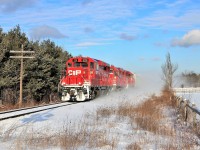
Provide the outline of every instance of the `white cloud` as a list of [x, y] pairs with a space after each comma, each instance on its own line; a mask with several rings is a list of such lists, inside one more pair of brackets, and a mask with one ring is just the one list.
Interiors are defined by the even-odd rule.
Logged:
[[85, 27], [84, 30], [85, 33], [89, 33], [93, 32], [93, 29], [90, 27]]
[[77, 47], [86, 47], [99, 45], [103, 45], [103, 43], [91, 42], [84, 42], [76, 44]]
[[146, 58], [142, 57], [140, 57], [139, 60], [142, 61], [146, 60]]
[[160, 47], [169, 48], [170, 46], [169, 42], [163, 41], [165, 42], [156, 42], [153, 44], [157, 47]]
[[171, 46], [175, 46], [188, 47], [195, 45], [200, 45], [200, 30], [196, 29], [198, 30], [192, 30], [190, 31], [186, 34], [180, 39], [173, 39], [171, 43]]
[[149, 15], [144, 17], [142, 17], [136, 20], [132, 23], [132, 26], [144, 27], [154, 29], [172, 30], [176, 30], [183, 31], [190, 30], [196, 27], [196, 28], [199, 27], [200, 23], [199, 14], [200, 14], [200, 10], [198, 9], [192, 9], [181, 11], [181, 9], [177, 9], [173, 8], [175, 9], [168, 9], [158, 10], [153, 12]]
[[167, 7], [174, 7], [179, 6], [186, 3], [187, 2], [189, 1], [187, 0], [176, 0], [176, 1], [169, 3], [166, 4]]
[[15, 12], [16, 11], [20, 9], [20, 8], [29, 7], [35, 4], [38, 0], [0, 0], [0, 11], [7, 13]]
[[31, 33], [30, 34], [33, 39], [38, 39], [36, 40], [43, 38], [54, 38], [58, 39], [68, 37], [64, 35], [59, 31], [59, 30], [53, 27], [45, 25], [44, 25], [42, 26], [41, 26], [31, 29]]
[[127, 35], [126, 33], [122, 33], [120, 36], [120, 38], [124, 40], [131, 41], [135, 39], [136, 39], [136, 37], [131, 35]]
[[158, 57], [155, 57], [151, 59], [154, 61], [160, 61], [162, 59]]
[[91, 3], [93, 1], [91, 0], [84, 0], [82, 3], [82, 5], [87, 5]]
[[[136, 38], [141, 39], [141, 36], [136, 37], [133, 35], [140, 35], [145, 31], [151, 29], [157, 29], [183, 31], [187, 31], [199, 27], [200, 23], [199, 15], [200, 11], [196, 7], [192, 8], [185, 2], [189, 6], [185, 9], [179, 9], [181, 0], [179, 0], [175, 3], [173, 5], [173, 9], [169, 8], [168, 4], [173, 4], [166, 0], [161, 0], [164, 2], [150, 2], [146, 0], [135, 0], [134, 2], [131, 0], [123, 0], [113, 1], [103, 0], [99, 1], [91, 0], [83, 0], [75, 2], [71, 0], [67, 1], [53, 1], [46, 3], [48, 1], [30, 0], [31, 1], [23, 0], [0, 0], [0, 11], [1, 11], [2, 4], [6, 4], [8, 9], [11, 2], [19, 10], [17, 5], [24, 1], [24, 5], [23, 8], [30, 3], [30, 7], [34, 2], [38, 2], [37, 6], [30, 9], [21, 9], [15, 13], [13, 13], [9, 16], [0, 14], [0, 18], [1, 26], [5, 28], [10, 28], [14, 25], [19, 24], [27, 33], [32, 27], [39, 26], [44, 23], [53, 27], [57, 28], [56, 30], [60, 33], [61, 37], [64, 35], [70, 35], [70, 40], [74, 43], [81, 43], [82, 40], [87, 41], [96, 41], [97, 38], [111, 38], [116, 40], [120, 39], [132, 41]], [[45, 35], [45, 37], [55, 37], [55, 33], [54, 35], [35, 33], [34, 36], [41, 38]], [[139, 12], [149, 12], [144, 14]], [[57, 29], [63, 32], [61, 34]], [[37, 32], [43, 32], [41, 29]], [[84, 34], [89, 33], [91, 34]]]

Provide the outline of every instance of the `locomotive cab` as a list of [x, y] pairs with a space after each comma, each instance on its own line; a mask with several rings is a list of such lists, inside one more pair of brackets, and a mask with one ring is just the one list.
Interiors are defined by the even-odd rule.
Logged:
[[90, 88], [91, 84], [90, 80], [94, 75], [94, 61], [91, 59], [87, 57], [76, 57], [68, 60], [66, 64], [66, 73], [65, 77], [61, 80], [62, 94], [61, 100], [64, 101], [70, 101], [68, 100], [75, 101], [83, 101], [87, 99], [90, 99]]

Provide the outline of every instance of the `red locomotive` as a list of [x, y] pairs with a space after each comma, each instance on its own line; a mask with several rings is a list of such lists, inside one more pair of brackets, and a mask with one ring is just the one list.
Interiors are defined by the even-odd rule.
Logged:
[[99, 93], [111, 91], [112, 90], [118, 88], [128, 87], [129, 85], [132, 86], [135, 84], [135, 75], [129, 71], [124, 70], [116, 67], [100, 60], [94, 59], [89, 57], [85, 57], [79, 56], [78, 57], [74, 57], [69, 59], [66, 63], [66, 72], [65, 76], [61, 79], [60, 83], [62, 90], [62, 95], [61, 100], [64, 101], [83, 101], [89, 99], [94, 99]]

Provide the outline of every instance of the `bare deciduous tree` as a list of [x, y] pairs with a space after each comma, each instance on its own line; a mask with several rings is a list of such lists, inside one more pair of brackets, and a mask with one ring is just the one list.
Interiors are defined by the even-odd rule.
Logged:
[[161, 66], [163, 75], [163, 79], [165, 83], [165, 87], [167, 90], [171, 90], [173, 83], [173, 76], [175, 72], [178, 68], [178, 65], [177, 64], [173, 64], [171, 61], [170, 53], [167, 53], [166, 58], [166, 62]]

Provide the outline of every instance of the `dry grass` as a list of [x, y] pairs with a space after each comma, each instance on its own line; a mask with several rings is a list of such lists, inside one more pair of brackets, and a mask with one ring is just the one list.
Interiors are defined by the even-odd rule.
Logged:
[[96, 113], [97, 117], [100, 117], [103, 118], [101, 117], [105, 118], [111, 116], [113, 114], [115, 114], [115, 109], [111, 107], [101, 107], [97, 109]]
[[199, 138], [200, 138], [200, 122], [197, 123], [196, 133]]
[[18, 105], [20, 104], [11, 105], [13, 104], [5, 104], [0, 107], [0, 111], [6, 111], [20, 108], [31, 107], [40, 105], [44, 105], [44, 103], [37, 103], [33, 101], [28, 102], [30, 103], [25, 103], [21, 106]]
[[140, 146], [136, 143], [133, 143], [129, 145], [126, 147], [126, 150], [141, 150]]
[[[71, 121], [64, 124], [62, 129], [58, 130], [57, 133], [51, 134], [41, 134], [40, 131], [31, 131], [27, 132], [28, 129], [24, 130], [20, 136], [15, 137], [14, 145], [15, 149], [19, 150], [24, 149], [51, 149], [55, 148], [75, 150], [80, 148], [85, 149], [116, 149], [120, 141], [121, 136], [130, 140], [135, 140], [131, 143], [127, 142], [127, 146], [124, 147], [128, 150], [139, 150], [145, 148], [144, 145], [158, 145], [157, 149], [165, 149], [169, 150], [180, 149], [190, 149], [194, 148], [195, 144], [195, 140], [190, 139], [191, 135], [177, 128], [178, 130], [173, 126], [168, 126], [168, 122], [166, 122], [167, 115], [163, 111], [164, 108], [175, 108], [175, 102], [173, 99], [173, 95], [164, 90], [161, 96], [157, 96], [153, 95], [149, 99], [137, 106], [127, 102], [120, 103], [118, 107], [102, 107], [98, 108], [95, 115], [89, 114], [81, 121], [71, 125]], [[119, 133], [112, 133], [110, 129], [119, 128], [118, 124], [128, 120], [130, 126], [130, 130], [135, 131], [128, 135], [122, 135]], [[7, 132], [4, 137], [5, 141], [12, 137], [15, 129], [16, 128], [12, 127]], [[166, 138], [168, 142], [162, 142], [163, 138]], [[137, 131], [141, 131], [141, 134], [136, 132]], [[152, 135], [154, 137], [152, 140]], [[26, 135], [22, 134], [27, 133]]]
[[139, 127], [145, 130], [152, 132], [156, 134], [165, 135], [172, 135], [174, 134], [172, 130], [166, 126], [164, 128], [162, 124], [161, 125], [162, 120], [164, 120], [166, 116], [162, 113], [164, 107], [169, 106], [173, 106], [173, 104], [171, 100], [170, 99], [170, 94], [164, 93], [162, 94], [164, 95], [158, 97], [153, 95], [148, 101], [146, 101], [135, 108], [133, 109], [134, 113], [136, 113], [137, 114], [135, 118], [132, 118], [132, 120], [136, 122]]
[[2, 139], [4, 142], [12, 138], [13, 135], [18, 127], [17, 124], [13, 123], [15, 124], [10, 125], [8, 129], [4, 132], [1, 132], [1, 137], [4, 137]]
[[16, 136], [13, 131], [16, 131], [14, 127], [11, 128], [14, 130], [8, 130], [6, 134], [3, 134], [6, 136], [3, 136], [4, 142], [11, 140], [14, 144], [9, 148], [12, 149], [18, 150], [25, 149], [52, 149], [56, 148], [74, 150], [78, 149], [80, 147], [87, 147], [91, 149], [98, 148], [102, 149], [100, 148], [106, 147], [110, 149], [115, 149], [117, 144], [117, 138], [112, 138], [110, 139], [107, 132], [98, 129], [99, 126], [94, 125], [94, 121], [89, 124], [83, 123], [85, 124], [78, 125], [70, 124], [70, 122], [66, 123], [63, 128], [56, 133], [48, 134], [48, 130], [46, 134], [44, 134], [44, 130], [42, 131], [36, 131], [27, 127], [25, 127], [21, 133]]
[[134, 105], [130, 103], [126, 102], [120, 104], [117, 109], [109, 108], [101, 108], [97, 110], [97, 116], [102, 117], [108, 117], [112, 115], [114, 115], [118, 116], [118, 119], [123, 120], [124, 117], [128, 117], [131, 121], [132, 122], [136, 122], [138, 126], [138, 128], [152, 132], [156, 134], [165, 135], [172, 135], [174, 134], [171, 128], [165, 127], [165, 129], [161, 123], [162, 120], [166, 118], [162, 111], [163, 107], [170, 106], [168, 107], [173, 107], [175, 106], [175, 102], [169, 97], [173, 96], [169, 93], [165, 91], [164, 90], [162, 96], [154, 96], [156, 95], [151, 96], [148, 100], [141, 104], [137, 106]]
[[[169, 125], [170, 123], [172, 124], [176, 124], [176, 122], [166, 122], [167, 117], [172, 117], [166, 115], [168, 114], [164, 114], [163, 109], [169, 108], [174, 109], [174, 113], [175, 112], [176, 106], [176, 102], [173, 94], [168, 91], [163, 91], [161, 96], [157, 96], [153, 95], [146, 101], [137, 106], [133, 105], [130, 103], [126, 102], [122, 103], [115, 109], [107, 107], [108, 108], [102, 108], [98, 109], [98, 118], [104, 117], [108, 118], [112, 115], [116, 115], [118, 119], [123, 121], [124, 118], [129, 118], [133, 130], [137, 129], [138, 130], [144, 130], [155, 134], [156, 135], [166, 136], [176, 140], [179, 141], [181, 140], [181, 147], [180, 144], [177, 148], [177, 143], [169, 144], [165, 144], [164, 149], [176, 149], [182, 147], [180, 148], [192, 149], [195, 145], [195, 139], [191, 139], [189, 138], [193, 136], [185, 130], [180, 131], [180, 135], [186, 135], [184, 136], [177, 135], [177, 131], [175, 131], [180, 129], [178, 128], [174, 128], [174, 125]], [[132, 147], [136, 146], [137, 147], [138, 143], [134, 143], [129, 145], [129, 148]], [[149, 139], [144, 139], [146, 144], [152, 140]], [[137, 125], [137, 127], [135, 127], [134, 121]], [[183, 134], [186, 132], [188, 134]], [[178, 137], [180, 139], [175, 139]], [[133, 148], [133, 149], [137, 149], [138, 148]]]

